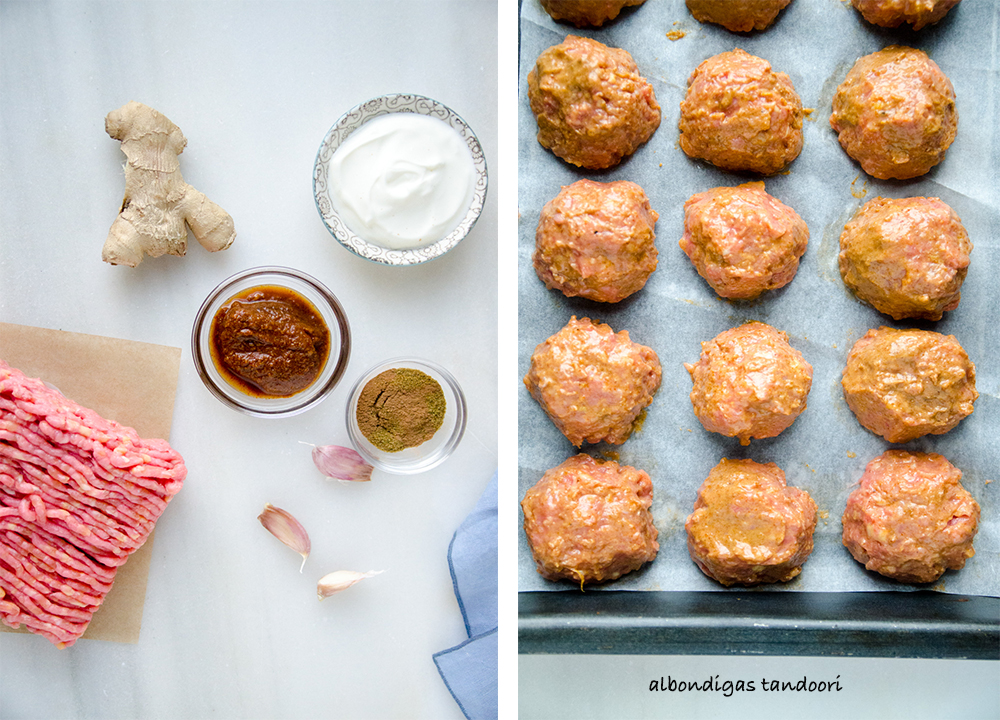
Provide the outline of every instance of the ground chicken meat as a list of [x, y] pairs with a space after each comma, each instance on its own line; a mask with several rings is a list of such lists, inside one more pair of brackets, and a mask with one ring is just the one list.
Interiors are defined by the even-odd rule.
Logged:
[[839, 142], [847, 154], [861, 165], [865, 172], [879, 179], [907, 179], [921, 176], [942, 161], [956, 134], [958, 120], [952, 83], [923, 51], [907, 47], [891, 46], [858, 60], [837, 90], [832, 102], [831, 126], [839, 135]]
[[852, 4], [868, 22], [884, 27], [894, 28], [904, 23], [912, 24], [912, 30], [919, 30], [926, 25], [940, 21], [961, 0], [852, 0]]
[[658, 357], [651, 348], [632, 342], [627, 331], [615, 333], [610, 326], [584, 318], [578, 320], [574, 315], [563, 329], [536, 347], [531, 359], [530, 369], [524, 379], [525, 385], [553, 422], [572, 444], [578, 447], [584, 442], [621, 444], [628, 438], [639, 415], [651, 402], [660, 385], [662, 372]]
[[640, 6], [646, 0], [540, 0], [541, 7], [555, 20], [568, 22], [578, 27], [600, 27], [607, 21], [615, 19], [624, 7]]
[[707, 22], [721, 25], [732, 32], [745, 32], [765, 30], [792, 0], [686, 0], [687, 7], [696, 20], [703, 23]]
[[687, 519], [685, 525], [690, 556], [705, 574], [726, 586], [735, 584], [748, 585], [788, 581], [797, 576], [813, 549], [813, 534], [816, 523], [816, 504], [807, 492], [787, 485], [783, 471], [774, 463], [761, 464], [749, 459], [739, 460], [723, 459], [711, 472], [700, 488], [693, 512]]
[[850, 350], [842, 377], [842, 385], [846, 402], [863, 427], [891, 442], [902, 443], [930, 434], [942, 434], [949, 431], [973, 411], [974, 402], [978, 396], [975, 384], [975, 367], [954, 336], [918, 329], [900, 330], [888, 327], [870, 330]]
[[527, 492], [521, 504], [524, 515], [524, 529], [540, 575], [549, 580], [567, 579], [580, 584], [602, 582], [616, 579], [655, 559], [658, 550], [657, 531], [649, 509], [652, 503], [653, 487], [649, 476], [646, 472], [611, 461], [599, 462], [585, 454], [578, 454], [546, 472], [536, 485]]
[[980, 506], [960, 482], [962, 473], [940, 454], [889, 450], [868, 464], [857, 489], [849, 496], [843, 518], [843, 543], [855, 559], [870, 570], [905, 583], [924, 583], [936, 581], [948, 569], [961, 569], [974, 554], [973, 541], [977, 531]]
[[602, 169], [614, 166], [648, 140], [660, 124], [660, 110], [652, 87], [639, 73], [635, 63], [628, 51], [609, 47], [595, 40], [569, 35], [562, 44], [550, 47], [541, 53], [527, 79], [530, 106], [538, 125], [538, 143], [569, 163], [589, 169]]
[[748, 171], [769, 175], [780, 172], [801, 152], [803, 112], [801, 101], [786, 73], [774, 73], [767, 61], [737, 49], [708, 58], [698, 66], [688, 80], [688, 90], [681, 107], [679, 144], [687, 156], [704, 160], [728, 171]]
[[694, 382], [690, 397], [696, 415], [706, 430], [730, 437], [738, 437], [742, 445], [749, 445], [751, 438], [767, 438], [776, 436], [792, 424], [805, 407], [812, 380], [812, 367], [799, 352], [788, 344], [787, 335], [764, 323], [751, 322], [723, 332], [711, 341], [702, 343], [702, 352], [698, 364], [684, 364]]
[[860, 298], [894, 319], [913, 318], [940, 320], [944, 312], [954, 310], [959, 304], [961, 287], [967, 273], [972, 245], [960, 219], [948, 205], [936, 198], [919, 197], [895, 199], [877, 197], [862, 206], [845, 228], [840, 239], [839, 266], [844, 282]]
[[543, 207], [536, 233], [536, 247], [532, 261], [538, 277], [551, 289], [557, 289], [569, 297], [578, 296], [601, 302], [617, 302], [642, 289], [657, 265], [654, 226], [658, 217], [641, 187], [629, 181], [602, 183], [584, 179], [562, 188], [560, 193]]
[[800, 259], [807, 247], [809, 235], [808, 227], [795, 211], [767, 193], [761, 181], [733, 187], [720, 187], [693, 195], [684, 205], [684, 234], [679, 244], [698, 272], [721, 297], [737, 299], [754, 299], [764, 291], [782, 287], [790, 282], [797, 271]]

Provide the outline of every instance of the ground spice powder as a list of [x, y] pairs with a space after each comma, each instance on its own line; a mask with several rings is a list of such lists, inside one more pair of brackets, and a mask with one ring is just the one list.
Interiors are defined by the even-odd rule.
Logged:
[[358, 425], [364, 437], [376, 447], [386, 452], [396, 452], [422, 444], [431, 438], [442, 425], [446, 408], [446, 402], [442, 388], [436, 380], [423, 372], [412, 368], [394, 368], [382, 372], [367, 383], [360, 394], [356, 411]]

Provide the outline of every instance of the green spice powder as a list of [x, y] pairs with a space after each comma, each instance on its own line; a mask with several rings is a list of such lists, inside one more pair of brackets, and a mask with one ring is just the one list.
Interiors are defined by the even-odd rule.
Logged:
[[356, 416], [359, 428], [366, 439], [376, 447], [386, 452], [396, 452], [422, 444], [431, 438], [443, 424], [446, 407], [446, 401], [440, 384], [424, 372], [410, 368], [394, 368], [381, 373], [367, 383], [360, 394], [356, 410]]

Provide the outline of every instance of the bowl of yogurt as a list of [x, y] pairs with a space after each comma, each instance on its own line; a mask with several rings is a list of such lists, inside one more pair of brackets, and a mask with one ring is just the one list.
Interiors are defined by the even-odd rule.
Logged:
[[474, 226], [484, 206], [489, 181], [483, 150], [474, 132], [457, 113], [436, 100], [415, 94], [392, 94], [374, 98], [346, 112], [326, 133], [317, 155], [313, 176], [314, 197], [322, 220], [335, 239], [351, 252], [376, 263], [398, 266], [416, 265], [441, 256], [459, 244]]

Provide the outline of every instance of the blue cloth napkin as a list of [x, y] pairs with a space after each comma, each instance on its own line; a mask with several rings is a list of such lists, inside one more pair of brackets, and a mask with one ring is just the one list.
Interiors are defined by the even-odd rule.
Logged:
[[498, 564], [497, 546], [498, 538], [498, 478], [495, 474], [473, 509], [456, 531], [449, 546], [448, 558], [455, 594], [464, 619], [469, 639], [459, 645], [434, 654], [433, 658], [443, 680], [468, 720], [498, 718], [497, 668], [498, 664], [498, 584], [497, 580]]

